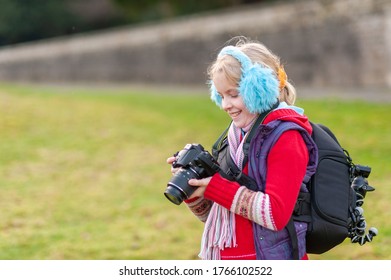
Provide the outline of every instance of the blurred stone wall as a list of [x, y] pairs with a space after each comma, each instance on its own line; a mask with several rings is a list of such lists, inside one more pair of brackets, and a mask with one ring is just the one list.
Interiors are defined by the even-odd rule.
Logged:
[[216, 13], [209, 13], [162, 22], [127, 27], [104, 31], [0, 48], [0, 80], [46, 82], [115, 82], [152, 84], [200, 85], [206, 82], [206, 69], [221, 47], [233, 36], [243, 35], [262, 42], [280, 56], [290, 79], [298, 86], [331, 87], [345, 86], [350, 87], [382, 87], [391, 88], [391, 0], [297, 0], [269, 5], [261, 4], [246, 6], [241, 9], [227, 10]]

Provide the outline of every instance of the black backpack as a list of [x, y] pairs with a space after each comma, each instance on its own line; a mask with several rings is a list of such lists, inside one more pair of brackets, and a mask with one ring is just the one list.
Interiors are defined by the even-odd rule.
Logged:
[[342, 148], [334, 134], [325, 125], [311, 123], [313, 130], [312, 137], [318, 148], [318, 164], [316, 172], [311, 178], [307, 186], [309, 193], [300, 193], [293, 215], [293, 220], [305, 220], [306, 215], [310, 217], [308, 231], [306, 237], [307, 253], [321, 254], [333, 248], [344, 241], [346, 238], [350, 238], [352, 242], [362, 245], [371, 241], [374, 236], [377, 235], [377, 229], [371, 227], [366, 235], [366, 223], [363, 213], [362, 205], [367, 192], [375, 189], [368, 185], [367, 179], [371, 171], [371, 167], [354, 164], [348, 152]]
[[[366, 234], [366, 224], [362, 207], [367, 191], [374, 191], [373, 187], [369, 186], [367, 179], [371, 171], [371, 167], [354, 164], [348, 152], [342, 148], [334, 134], [326, 126], [310, 122], [313, 129], [312, 137], [318, 148], [318, 164], [316, 172], [307, 184], [308, 193], [300, 192], [295, 208], [287, 229], [291, 236], [293, 249], [293, 258], [298, 259], [297, 237], [294, 228], [293, 220], [309, 222], [306, 237], [306, 252], [312, 254], [321, 254], [333, 248], [348, 238], [353, 242], [361, 245], [371, 241], [377, 234], [377, 228], [370, 228]], [[241, 172], [229, 155], [227, 136], [229, 126], [213, 145], [212, 153], [219, 163], [222, 171], [221, 175], [227, 179], [234, 180], [252, 190], [257, 190], [256, 181]], [[244, 150], [245, 157], [243, 167], [247, 161], [249, 144], [256, 129], [252, 129], [246, 139]], [[268, 112], [258, 118], [253, 128], [257, 127], [263, 120]]]

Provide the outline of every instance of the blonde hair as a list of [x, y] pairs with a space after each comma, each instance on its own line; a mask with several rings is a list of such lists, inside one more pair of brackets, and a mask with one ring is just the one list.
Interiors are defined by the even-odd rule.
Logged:
[[[251, 41], [243, 37], [235, 37], [238, 41], [235, 46], [250, 58], [251, 62], [260, 64], [271, 69], [280, 83], [279, 96], [279, 101], [284, 101], [289, 105], [294, 105], [296, 98], [296, 90], [292, 84], [288, 80], [279, 57], [269, 50], [266, 46], [259, 42], [255, 41]], [[223, 73], [228, 80], [235, 84], [239, 85], [242, 72], [240, 62], [233, 57], [225, 54], [224, 56], [218, 57], [214, 63], [208, 68], [208, 76], [212, 81], [216, 73]]]

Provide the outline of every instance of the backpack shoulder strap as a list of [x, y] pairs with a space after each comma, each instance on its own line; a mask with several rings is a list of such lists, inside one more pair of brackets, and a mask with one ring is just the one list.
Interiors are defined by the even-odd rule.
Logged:
[[279, 103], [279, 101], [272, 106], [270, 110], [264, 112], [258, 116], [257, 120], [256, 120], [248, 133], [245, 138], [245, 141], [243, 145], [243, 149], [244, 155], [243, 162], [242, 166], [243, 166], [247, 163], [248, 159], [248, 155], [250, 146], [250, 143], [252, 139], [256, 133], [258, 126], [263, 123], [264, 119], [266, 118], [268, 114], [278, 107]]
[[236, 181], [241, 185], [245, 186], [250, 189], [256, 191], [257, 187], [256, 182], [251, 178], [242, 172], [236, 165], [230, 155], [228, 142], [226, 130], [219, 138], [213, 146], [213, 155], [220, 165], [220, 170], [219, 172], [221, 176], [231, 181]]
[[[270, 112], [278, 107], [279, 103], [279, 101], [277, 101], [270, 109], [260, 114], [254, 123], [245, 139], [245, 142], [243, 146], [244, 156], [245, 156], [244, 165], [248, 159], [248, 154], [250, 143], [252, 138], [256, 132], [256, 129], [263, 121]], [[226, 143], [225, 142], [227, 139], [229, 129], [232, 123], [232, 120], [228, 126], [218, 138], [212, 147], [212, 153], [215, 158], [217, 158], [219, 151], [223, 149], [224, 148]]]
[[[227, 137], [229, 129], [232, 123], [232, 120], [229, 125], [219, 137], [212, 147], [212, 153], [215, 158], [221, 166], [221, 171], [220, 173], [223, 177], [232, 181], [235, 181], [247, 187], [252, 190], [257, 191], [257, 185], [255, 181], [250, 177], [243, 173], [236, 165], [230, 155], [228, 141]], [[255, 134], [258, 126], [262, 123], [266, 116], [273, 110], [278, 107], [279, 102], [276, 102], [271, 109], [259, 115], [249, 132], [247, 133], [243, 147], [244, 156], [243, 163], [243, 167], [248, 160], [248, 154], [251, 140]]]
[[227, 139], [229, 127], [231, 126], [232, 120], [228, 126], [218, 138], [212, 147], [212, 154], [216, 160], [218, 158], [218, 154], [224, 149], [227, 144], [228, 146]]

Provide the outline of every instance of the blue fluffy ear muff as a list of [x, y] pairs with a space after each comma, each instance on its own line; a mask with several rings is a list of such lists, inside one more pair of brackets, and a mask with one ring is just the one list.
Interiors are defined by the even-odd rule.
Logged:
[[210, 81], [210, 88], [211, 100], [215, 102], [221, 109], [222, 107], [222, 98], [220, 94], [218, 93], [214, 85], [213, 81]]
[[[279, 82], [272, 69], [257, 63], [253, 64], [249, 57], [246, 55], [236, 47], [232, 46], [227, 46], [221, 50], [218, 56], [229, 55], [235, 58], [241, 63], [242, 73], [238, 88], [240, 94], [246, 107], [250, 113], [261, 113], [271, 108], [276, 102], [279, 96]], [[210, 84], [211, 99], [221, 108], [222, 106], [222, 100], [215, 87], [212, 80]]]

